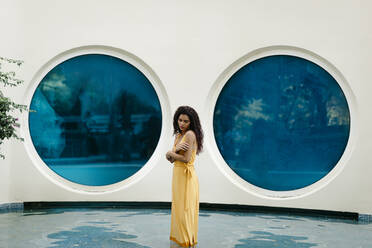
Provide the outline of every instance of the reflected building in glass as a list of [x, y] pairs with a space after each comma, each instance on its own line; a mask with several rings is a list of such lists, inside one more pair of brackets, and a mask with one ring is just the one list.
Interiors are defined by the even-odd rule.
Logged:
[[36, 111], [29, 114], [29, 123], [31, 138], [37, 152], [44, 162], [57, 174], [66, 179], [79, 184], [94, 186], [109, 185], [123, 180], [129, 177], [139, 170], [148, 160], [154, 152], [160, 136], [162, 119], [159, 99], [151, 83], [142, 72], [127, 62], [115, 57], [99, 54], [88, 54], [75, 57], [65, 61], [54, 68], [42, 79], [33, 96], [30, 108]]
[[300, 57], [285, 55], [273, 55], [256, 60], [244, 66], [229, 79], [219, 95], [214, 112], [214, 133], [219, 150], [224, 159], [231, 169], [242, 178], [252, 184], [265, 189], [277, 191], [295, 190], [308, 186], [321, 179], [332, 170], [342, 156], [348, 141], [350, 129], [350, 115], [347, 101], [339, 85], [329, 73], [316, 64]]

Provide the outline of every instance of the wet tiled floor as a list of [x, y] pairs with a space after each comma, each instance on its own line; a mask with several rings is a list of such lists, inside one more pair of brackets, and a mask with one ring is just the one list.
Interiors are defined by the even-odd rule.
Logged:
[[[49, 209], [47, 210], [28, 210], [16, 212], [0, 213], [0, 247], [39, 248], [47, 247], [60, 248], [76, 247], [93, 248], [99, 247], [110, 248], [126, 247], [137, 248], [153, 247], [155, 248], [178, 247], [169, 241], [170, 217], [170, 210], [154, 209]], [[301, 248], [316, 247], [323, 248], [327, 247], [344, 248], [367, 248], [372, 247], [372, 223], [349, 220], [296, 216], [277, 214], [265, 214], [207, 211], [201, 210], [199, 221], [199, 241], [197, 248], [241, 248], [245, 247], [260, 248]]]

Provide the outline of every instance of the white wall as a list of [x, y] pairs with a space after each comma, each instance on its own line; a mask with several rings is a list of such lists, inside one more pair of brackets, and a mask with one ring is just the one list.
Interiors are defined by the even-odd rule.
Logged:
[[[9, 192], [10, 190], [10, 159], [6, 157], [6, 159], [0, 161], [0, 204], [7, 203], [11, 201]], [[1, 150], [0, 150], [2, 154], [8, 155], [10, 151], [9, 149], [8, 142], [6, 142], [1, 146]]]
[[[74, 1], [70, 0], [60, 1], [8, 1], [4, 5], [12, 10], [7, 14], [15, 17], [15, 22], [8, 20], [5, 29], [13, 34], [2, 38], [0, 45], [0, 54], [26, 60], [21, 72], [26, 85], [10, 93], [14, 99], [27, 102], [41, 69], [70, 49], [91, 45], [116, 47], [137, 56], [151, 68], [159, 79], [157, 82], [163, 105], [163, 130], [159, 145], [150, 165], [146, 167], [140, 176], [111, 188], [87, 190], [67, 184], [48, 173], [44, 167], [31, 157], [27, 143], [13, 142], [11, 148], [11, 201], [170, 201], [171, 169], [163, 155], [170, 147], [172, 142], [171, 117], [178, 105], [191, 105], [199, 112], [206, 135], [205, 151], [198, 157], [196, 165], [200, 183], [201, 202], [208, 202], [291, 207], [372, 213], [372, 198], [370, 194], [372, 171], [370, 153], [372, 133], [370, 128], [372, 121], [370, 110], [372, 85], [370, 79], [372, 41], [371, 22], [372, 2], [367, 0], [351, 1], [346, 0], [310, 1], [287, 0], [183, 1], [96, 1], [88, 0]], [[352, 137], [353, 143], [341, 167], [329, 178], [316, 186], [296, 196], [286, 197], [273, 197], [256, 192], [228, 174], [214, 152], [212, 128], [208, 109], [213, 108], [210, 96], [224, 70], [244, 56], [257, 49], [281, 45], [302, 48], [319, 55], [338, 69], [344, 78], [351, 95], [355, 98], [352, 102], [354, 132]], [[0, 181], [4, 180], [6, 174], [0, 174]], [[24, 128], [22, 132], [27, 136], [28, 131]], [[23, 117], [24, 124], [28, 118]]]
[[[23, 49], [23, 45], [22, 43], [23, 39], [21, 29], [22, 23], [20, 10], [18, 2], [13, 1], [2, 1], [1, 4], [0, 19], [1, 25], [0, 52], [0, 57], [17, 58], [24, 58]], [[0, 149], [1, 153], [5, 155], [6, 159], [0, 159], [0, 204], [5, 203], [14, 202], [11, 193], [11, 171], [13, 162], [11, 157], [12, 149], [11, 147], [12, 141], [4, 140]], [[0, 87], [5, 96], [11, 97], [20, 103], [23, 100], [19, 97], [23, 95], [22, 87], [19, 93], [9, 87], [5, 88], [2, 84]], [[7, 64], [2, 64], [2, 70], [7, 71], [12, 70], [17, 72], [20, 78], [24, 78], [21, 71], [15, 66], [7, 66]]]

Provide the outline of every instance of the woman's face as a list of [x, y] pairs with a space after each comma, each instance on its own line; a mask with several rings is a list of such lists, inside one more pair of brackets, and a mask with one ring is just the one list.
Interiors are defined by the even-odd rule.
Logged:
[[180, 116], [179, 114], [178, 121], [178, 125], [181, 131], [184, 132], [189, 129], [190, 124], [190, 120], [188, 116], [189, 115], [182, 114]]

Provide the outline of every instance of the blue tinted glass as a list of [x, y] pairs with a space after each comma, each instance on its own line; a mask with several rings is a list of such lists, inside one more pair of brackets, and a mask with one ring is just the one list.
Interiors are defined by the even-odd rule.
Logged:
[[265, 57], [254, 61], [243, 67], [230, 78], [222, 90], [216, 104], [214, 112], [214, 132], [219, 150], [225, 160], [234, 172], [247, 181], [259, 187], [271, 190], [280, 191], [299, 189], [309, 185], [319, 180], [332, 170], [342, 155], [348, 141], [350, 126], [350, 121], [348, 105], [343, 92], [333, 77], [321, 67], [307, 60], [298, 57], [285, 55], [278, 55]]
[[161, 129], [161, 112], [159, 100], [154, 89], [149, 81], [140, 71], [130, 64], [117, 58], [106, 55], [90, 54], [72, 58], [58, 65], [49, 72], [40, 83], [33, 96], [30, 108], [36, 111], [29, 114], [29, 124], [32, 141], [38, 153], [45, 163], [55, 172], [61, 176], [73, 182], [85, 185], [98, 186], [112, 184], [125, 179], [137, 172], [147, 161], [154, 151], [157, 145]]

